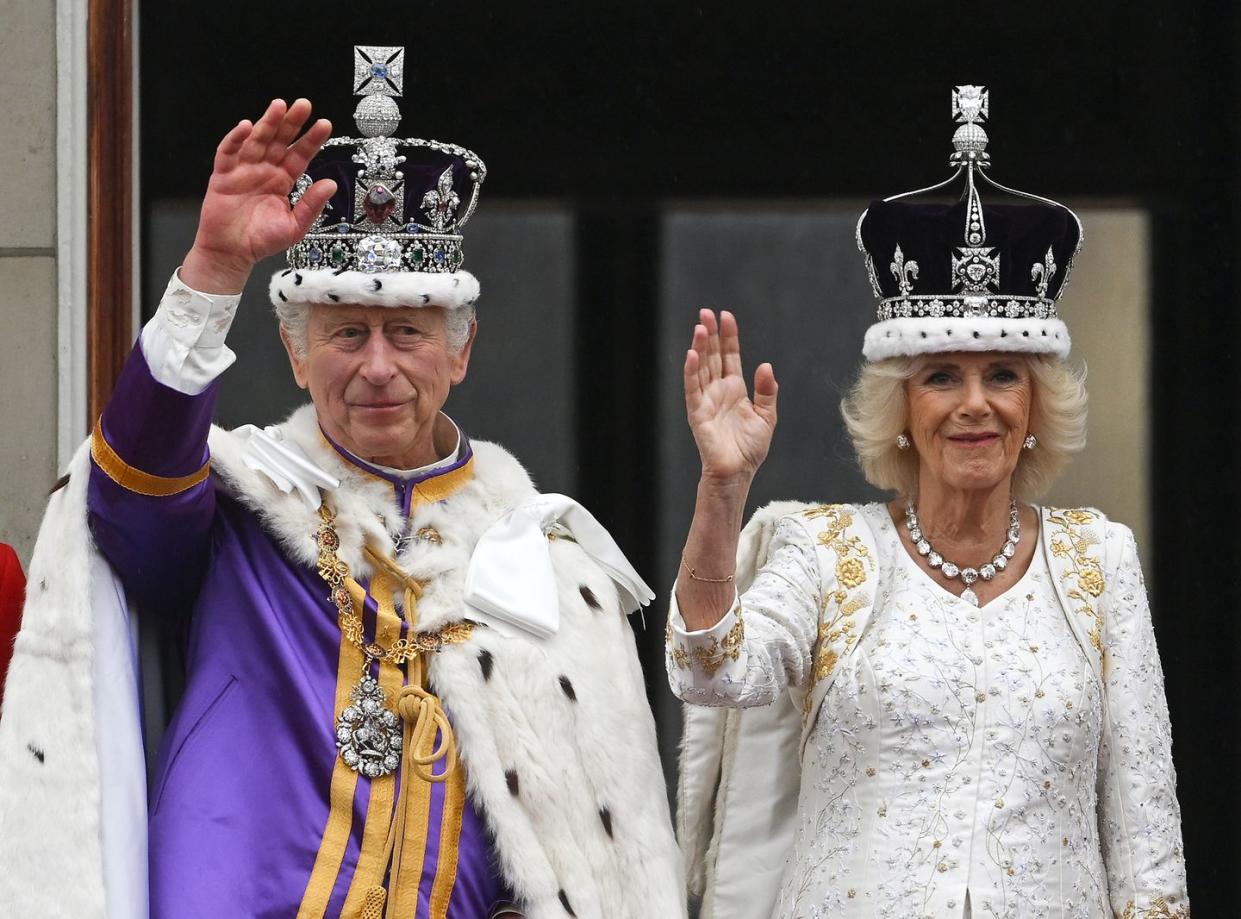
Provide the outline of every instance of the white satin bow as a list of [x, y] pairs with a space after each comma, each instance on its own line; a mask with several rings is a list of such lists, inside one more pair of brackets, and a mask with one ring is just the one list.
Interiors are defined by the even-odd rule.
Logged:
[[568, 530], [581, 548], [612, 578], [629, 613], [651, 602], [655, 596], [623, 554], [606, 529], [585, 508], [567, 496], [551, 493], [532, 496], [491, 526], [478, 541], [467, 569], [464, 601], [481, 620], [507, 635], [513, 627], [545, 639], [556, 632], [559, 625], [558, 591], [546, 531], [556, 523]]
[[248, 437], [243, 458], [245, 466], [266, 475], [285, 495], [296, 489], [310, 510], [317, 510], [321, 502], [320, 488], [330, 490], [339, 487], [340, 482], [312, 462], [298, 445], [281, 437], [276, 427], [261, 429], [253, 425], [246, 425], [237, 429], [235, 433]]

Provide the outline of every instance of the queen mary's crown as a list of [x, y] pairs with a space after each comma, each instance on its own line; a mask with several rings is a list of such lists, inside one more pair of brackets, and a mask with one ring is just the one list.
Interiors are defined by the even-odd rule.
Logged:
[[[1072, 210], [1050, 199], [1004, 187], [989, 177], [988, 137], [983, 125], [989, 115], [989, 94], [983, 86], [963, 85], [952, 90], [952, 115], [959, 124], [953, 137], [952, 176], [940, 184], [873, 202], [858, 221], [857, 238], [878, 304], [877, 321], [867, 333], [864, 351], [869, 360], [939, 351], [1006, 350], [1068, 355], [1069, 332], [1058, 318], [1056, 303], [1066, 286], [1071, 267], [1083, 239], [1081, 223]], [[949, 190], [960, 182], [959, 193]]]

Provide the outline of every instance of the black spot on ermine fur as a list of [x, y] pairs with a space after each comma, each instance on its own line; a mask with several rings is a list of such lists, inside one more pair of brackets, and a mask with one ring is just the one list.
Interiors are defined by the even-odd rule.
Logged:
[[609, 809], [605, 807], [600, 809], [599, 815], [604, 828], [609, 838], [614, 838], [613, 834], [612, 817]]
[[558, 893], [558, 896], [562, 905], [568, 914], [569, 916], [576, 917], [576, 913], [573, 911], [566, 893], [562, 888]]
[[484, 680], [489, 681], [492, 673], [494, 662], [493, 656], [489, 650], [483, 649], [478, 653], [478, 659]]
[[602, 609], [601, 605], [594, 593], [587, 585], [580, 586], [580, 594], [589, 607], [598, 611]]
[[28, 743], [27, 748], [28, 750], [36, 759], [41, 764], [45, 762], [45, 754], [43, 750], [38, 747], [33, 743]]
[[506, 782], [510, 792], [514, 796], [519, 796], [519, 781], [518, 776], [515, 770], [511, 769], [505, 771]]
[[559, 677], [559, 683], [562, 690], [569, 700], [575, 702], [577, 701], [576, 693], [572, 684], [568, 677], [563, 675]]

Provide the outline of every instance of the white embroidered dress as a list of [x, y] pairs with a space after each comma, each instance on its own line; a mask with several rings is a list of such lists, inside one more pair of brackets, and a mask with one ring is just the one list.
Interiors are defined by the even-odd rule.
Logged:
[[[673, 691], [688, 703], [739, 708], [767, 705], [789, 693], [800, 703], [830, 674], [830, 683], [805, 730], [794, 836], [772, 915], [784, 919], [956, 917], [1034, 919], [1189, 916], [1163, 681], [1132, 536], [1126, 528], [1108, 523], [1106, 539], [1119, 563], [1107, 586], [1111, 604], [1101, 631], [1108, 664], [1098, 672], [1059, 598], [1048, 559], [1073, 547], [1046, 538], [1020, 582], [979, 609], [941, 588], [909, 557], [883, 504], [855, 510], [873, 534], [878, 568], [863, 588], [863, 568], [823, 549], [832, 543], [805, 513], [780, 519], [764, 566], [730, 613], [713, 629], [688, 633], [674, 603], [669, 628], [669, 673]], [[851, 635], [850, 604], [874, 604], [867, 623]], [[850, 602], [841, 588], [860, 588]]]

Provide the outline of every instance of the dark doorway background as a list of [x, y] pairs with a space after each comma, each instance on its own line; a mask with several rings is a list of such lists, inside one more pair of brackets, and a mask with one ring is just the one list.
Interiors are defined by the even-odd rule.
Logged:
[[[1059, 197], [1126, 198], [1152, 214], [1152, 544], [1145, 548], [1171, 710], [1192, 898], [1199, 917], [1235, 916], [1241, 757], [1238, 676], [1241, 536], [1237, 459], [1241, 426], [1237, 362], [1241, 188], [1241, 5], [1190, 0], [1174, 5], [1114, 2], [1018, 4], [751, 4], [547, 4], [516, 0], [488, 7], [438, 1], [368, 4], [215, 1], [141, 3], [139, 73], [143, 252], [151, 246], [153, 204], [200, 196], [218, 138], [240, 118], [257, 115], [272, 96], [316, 99], [346, 131], [353, 102], [345, 87], [352, 44], [404, 44], [408, 50], [403, 132], [465, 143], [485, 156], [490, 172], [482, 203], [556, 201], [575, 219], [575, 332], [567, 354], [542, 353], [538, 318], [521, 325], [531, 344], [531, 375], [558, 359], [572, 369], [573, 435], [557, 449], [569, 453], [577, 495], [611, 529], [642, 572], [655, 572], [676, 548], [656, 541], [658, 446], [651, 434], [658, 401], [652, 361], [660, 202], [670, 200], [748, 199], [760, 204], [814, 197], [863, 199], [935, 181], [944, 173], [925, 153], [945, 149], [949, 86], [978, 81], [993, 88], [992, 149], [1003, 153], [1004, 181]], [[641, 642], [652, 690], [663, 681], [659, 600]], [[149, 313], [161, 292], [148, 280], [143, 297]]]

